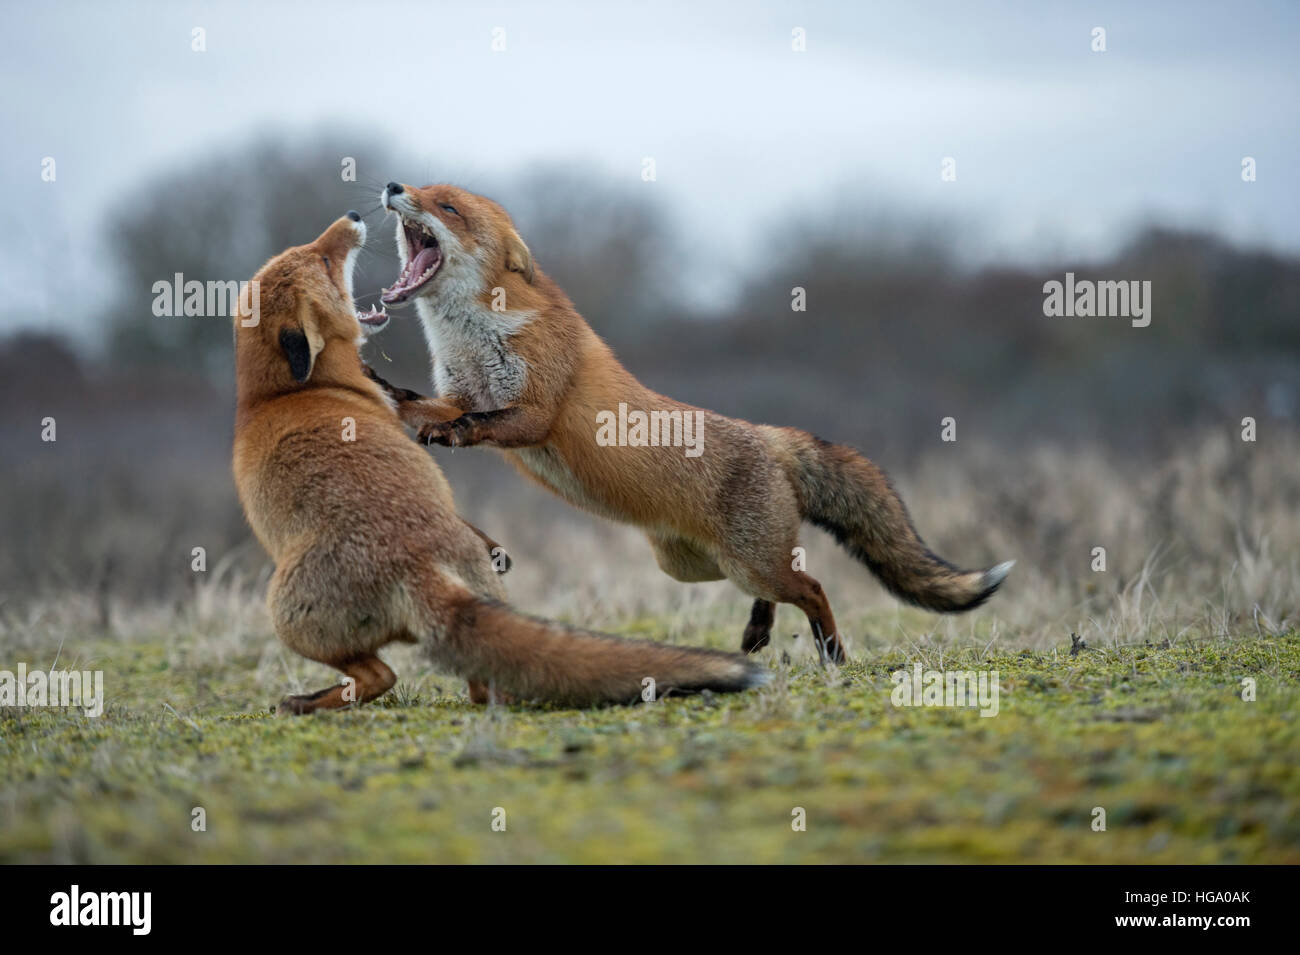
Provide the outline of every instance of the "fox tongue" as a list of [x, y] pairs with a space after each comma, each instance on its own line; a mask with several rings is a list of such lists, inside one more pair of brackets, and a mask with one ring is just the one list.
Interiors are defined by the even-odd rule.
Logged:
[[396, 304], [404, 300], [420, 282], [425, 273], [439, 264], [442, 258], [437, 246], [420, 249], [402, 270], [393, 286], [381, 293], [381, 301], [387, 304]]
[[434, 248], [422, 248], [410, 262], [406, 271], [411, 280], [416, 280], [425, 273], [433, 264], [438, 255], [438, 250]]

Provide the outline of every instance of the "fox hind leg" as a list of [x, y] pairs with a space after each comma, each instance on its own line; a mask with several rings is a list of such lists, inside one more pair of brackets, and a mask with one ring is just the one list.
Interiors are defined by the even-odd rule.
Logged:
[[341, 662], [326, 660], [319, 661], [335, 666], [353, 681], [326, 688], [311, 694], [285, 697], [276, 708], [276, 713], [302, 715], [322, 709], [335, 709], [371, 701], [386, 693], [396, 682], [396, 674], [379, 658], [372, 654], [366, 654]]
[[770, 642], [772, 628], [775, 618], [776, 603], [759, 598], [754, 601], [750, 619], [744, 631], [742, 638], [742, 651], [746, 653], [756, 653]]
[[809, 621], [819, 654], [823, 661], [827, 659], [837, 664], [846, 663], [846, 655], [838, 634], [834, 618], [829, 603], [821, 586], [817, 581], [803, 574], [804, 589], [796, 597], [793, 602], [803, 610]]
[[805, 572], [782, 567], [770, 576], [746, 572], [747, 567], [733, 563], [730, 568], [735, 573], [729, 578], [748, 593], [756, 597], [742, 641], [742, 650], [749, 653], [759, 650], [769, 642], [775, 615], [775, 603], [791, 603], [804, 612], [808, 619], [821, 657], [842, 664], [846, 658], [829, 602], [820, 584]]
[[823, 588], [816, 580], [804, 572], [792, 571], [783, 582], [786, 587], [780, 597], [781, 602], [790, 603], [802, 610], [808, 618], [819, 654], [823, 662], [828, 659], [837, 664], [843, 664], [846, 659], [844, 648], [839, 638], [833, 614]]

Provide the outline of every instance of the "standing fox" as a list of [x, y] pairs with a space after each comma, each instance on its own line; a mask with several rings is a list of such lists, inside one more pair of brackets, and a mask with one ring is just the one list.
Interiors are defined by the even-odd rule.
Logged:
[[395, 675], [376, 653], [391, 641], [420, 642], [436, 662], [469, 679], [471, 699], [484, 703], [492, 690], [508, 697], [586, 704], [635, 701], [650, 677], [657, 689], [737, 691], [764, 683], [768, 673], [739, 655], [614, 638], [519, 615], [500, 602], [504, 591], [490, 560], [493, 543], [456, 514], [449, 485], [428, 453], [408, 439], [384, 391], [364, 373], [358, 350], [363, 333], [384, 326], [388, 316], [376, 309], [359, 316], [352, 303], [351, 272], [366, 230], [357, 213], [348, 213], [309, 245], [289, 249], [266, 264], [254, 279], [260, 290], [259, 315], [243, 307], [235, 323], [237, 402], [233, 466], [241, 503], [258, 538], [277, 564], [267, 599], [277, 636], [295, 652], [343, 671], [350, 681], [315, 693], [282, 700], [280, 712], [304, 713], [374, 700], [395, 685]]
[[[741, 648], [750, 653], [768, 644], [777, 601], [796, 605], [807, 615], [820, 652], [839, 663], [845, 656], [829, 603], [819, 583], [791, 562], [803, 519], [829, 531], [897, 597], [943, 613], [968, 610], [984, 602], [1006, 578], [1013, 561], [982, 571], [961, 571], [931, 552], [916, 532], [903, 503], [880, 468], [848, 447], [830, 444], [797, 429], [755, 425], [686, 405], [648, 390], [625, 370], [556, 284], [539, 269], [504, 209], [489, 199], [446, 184], [415, 188], [391, 181], [381, 194], [382, 205], [397, 215], [397, 243], [402, 266], [397, 282], [380, 296], [387, 306], [415, 302], [433, 358], [434, 400], [394, 388], [372, 375], [398, 402], [398, 412], [426, 443], [460, 446], [484, 443], [501, 448], [523, 472], [576, 506], [644, 529], [661, 569], [681, 582], [729, 579], [755, 599]], [[619, 422], [618, 440], [610, 441], [614, 416]]]

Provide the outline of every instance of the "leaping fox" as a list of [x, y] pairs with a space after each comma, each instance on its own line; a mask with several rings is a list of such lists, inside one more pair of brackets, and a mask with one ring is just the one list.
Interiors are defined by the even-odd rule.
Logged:
[[[414, 301], [430, 347], [437, 398], [425, 398], [372, 377], [398, 402], [398, 412], [426, 443], [460, 446], [484, 443], [501, 448], [520, 470], [576, 506], [644, 530], [662, 570], [683, 582], [729, 579], [755, 600], [741, 647], [750, 653], [768, 644], [777, 602], [791, 603], [806, 613], [819, 649], [838, 663], [845, 657], [829, 602], [819, 583], [791, 560], [804, 519], [827, 530], [896, 596], [921, 607], [942, 612], [967, 611], [988, 599], [1014, 565], [1009, 561], [981, 571], [960, 570], [930, 551], [915, 530], [905, 506], [881, 469], [849, 447], [831, 444], [798, 429], [756, 425], [676, 402], [643, 386], [622, 366], [557, 285], [540, 270], [505, 210], [492, 200], [446, 184], [415, 188], [391, 181], [380, 195], [384, 208], [396, 214], [401, 273], [381, 299], [391, 307]], [[673, 421], [690, 419], [704, 425], [698, 455], [685, 455], [680, 448], [606, 443], [599, 430], [625, 408]]]

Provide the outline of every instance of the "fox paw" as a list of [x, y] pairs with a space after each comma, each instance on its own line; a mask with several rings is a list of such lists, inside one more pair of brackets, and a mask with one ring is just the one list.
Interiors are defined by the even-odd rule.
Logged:
[[473, 435], [474, 422], [467, 416], [464, 415], [451, 421], [427, 424], [420, 429], [417, 439], [422, 443], [428, 445], [436, 444], [451, 447], [465, 446], [474, 442]]
[[337, 688], [328, 687], [310, 694], [289, 696], [282, 699], [274, 708], [277, 715], [301, 715], [313, 712], [322, 707], [324, 698]]
[[770, 643], [771, 635], [771, 628], [746, 627], [742, 637], [742, 652], [749, 654], [755, 653], [761, 650]]
[[315, 708], [313, 698], [306, 696], [290, 696], [282, 699], [274, 708], [275, 715], [302, 715], [312, 712]]
[[837, 635], [832, 635], [829, 639], [825, 641], [824, 645], [819, 646], [819, 650], [824, 654], [826, 659], [837, 665], [844, 665], [847, 661], [847, 657], [843, 646]]

